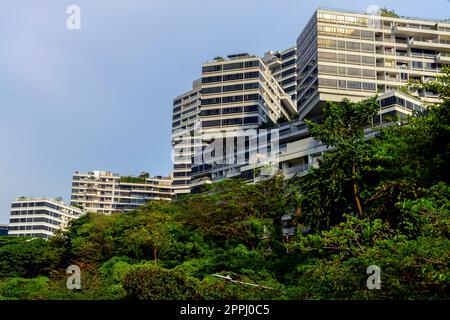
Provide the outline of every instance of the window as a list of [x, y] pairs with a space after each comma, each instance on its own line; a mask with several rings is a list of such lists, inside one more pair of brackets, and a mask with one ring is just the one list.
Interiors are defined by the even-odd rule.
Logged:
[[202, 68], [202, 72], [204, 73], [211, 72], [216, 72], [222, 70], [222, 65], [214, 65], [212, 66], [205, 66]]
[[244, 65], [241, 61], [240, 63], [232, 63], [223, 65], [223, 69], [226, 70], [239, 69], [244, 67]]
[[255, 71], [256, 72], [249, 72], [245, 73], [245, 78], [255, 78], [259, 77], [259, 72]]
[[374, 51], [374, 45], [372, 44], [362, 43], [361, 46], [361, 50], [362, 52], [366, 52], [373, 53]]
[[362, 86], [361, 82], [349, 81], [347, 81], [347, 88], [350, 90], [361, 90]]
[[256, 82], [254, 83], [248, 83], [244, 84], [244, 88], [247, 90], [253, 89], [257, 89], [259, 88], [259, 84]]
[[295, 81], [295, 77], [291, 77], [291, 78], [286, 79], [281, 82], [282, 87], [283, 86], [287, 84], [291, 83]]
[[288, 66], [293, 65], [295, 63], [295, 59], [291, 59], [293, 60], [290, 60], [282, 64], [282, 68], [284, 68]]
[[258, 123], [258, 117], [254, 116], [256, 117], [248, 117], [244, 118], [244, 124], [247, 124]]
[[363, 83], [363, 90], [366, 91], [374, 91], [376, 90], [376, 86], [375, 83]]
[[361, 56], [355, 55], [347, 55], [347, 63], [352, 64], [361, 64]]
[[202, 79], [202, 83], [205, 83], [218, 82], [222, 81], [222, 76], [214, 76], [210, 77], [203, 77]]
[[249, 94], [244, 96], [244, 101], [258, 101], [259, 99], [259, 94]]
[[209, 120], [205, 121], [202, 121], [202, 127], [209, 127], [220, 126], [220, 120]]
[[372, 40], [374, 36], [374, 33], [371, 31], [365, 30], [361, 30], [361, 38], [363, 39], [367, 39]]
[[243, 96], [231, 96], [227, 97], [223, 97], [222, 101], [223, 103], [227, 103], [238, 102], [243, 101]]
[[376, 77], [376, 74], [374, 70], [367, 69], [363, 69], [362, 72], [362, 76], [365, 78], [372, 78], [372, 79]]
[[207, 110], [202, 110], [200, 114], [202, 116], [208, 116], [219, 115], [221, 113], [221, 109], [205, 109]]
[[222, 114], [226, 114], [241, 113], [242, 111], [242, 107], [230, 107], [226, 108], [223, 108], [222, 110]]
[[[330, 48], [335, 49], [336, 47], [336, 40], [324, 39], [318, 39], [318, 47], [321, 48]], [[344, 48], [345, 46], [345, 41], [344, 43]]]
[[347, 50], [354, 51], [360, 51], [360, 43], [354, 42], [347, 42]]
[[320, 52], [319, 53], [319, 60], [327, 61], [336, 62], [337, 57], [336, 53]]
[[245, 66], [246, 68], [255, 67], [259, 66], [259, 62], [258, 60], [254, 60], [252, 61], [247, 61], [245, 62]]
[[347, 75], [351, 77], [361, 77], [361, 70], [356, 68], [347, 68]]
[[221, 103], [221, 98], [209, 98], [207, 99], [201, 99], [201, 103], [202, 105], [219, 104]]
[[227, 92], [234, 91], [242, 90], [243, 89], [243, 85], [241, 84], [235, 84], [237, 85], [232, 85], [224, 86], [223, 88], [223, 92]]
[[362, 56], [361, 59], [361, 63], [364, 65], [374, 66], [375, 65], [375, 61], [374, 57], [366, 56]]
[[259, 110], [259, 106], [257, 105], [253, 105], [249, 106], [245, 106], [244, 108], [244, 112], [248, 113], [253, 112], [257, 112]]
[[281, 76], [283, 77], [291, 74], [295, 72], [296, 68], [295, 67], [282, 72]]
[[336, 75], [337, 71], [337, 67], [335, 66], [319, 65], [319, 73], [327, 74]]
[[[294, 84], [293, 86], [292, 86], [285, 88], [284, 89], [284, 90], [286, 93], [290, 93], [291, 91], [295, 91], [296, 87]], [[295, 98], [291, 98], [293, 99], [294, 102], [295, 100]]]
[[425, 63], [425, 69], [432, 70], [437, 70], [438, 68], [438, 64], [436, 63]]
[[282, 55], [281, 57], [283, 60], [294, 55], [295, 55], [296, 51], [294, 50], [291, 51]]
[[422, 69], [423, 67], [423, 62], [419, 61], [412, 61], [412, 68], [418, 69]]
[[202, 88], [201, 93], [204, 94], [208, 94], [219, 93], [223, 90], [222, 89], [219, 85], [219, 87], [212, 87], [206, 88]]
[[319, 79], [319, 86], [330, 87], [332, 87], [336, 88], [337, 86], [337, 80], [331, 79]]
[[233, 125], [242, 124], [242, 118], [232, 118], [230, 119], [223, 119], [222, 121], [222, 125]]
[[224, 75], [223, 77], [223, 81], [232, 81], [236, 80], [243, 79], [243, 74], [241, 73], [239, 73], [237, 74]]

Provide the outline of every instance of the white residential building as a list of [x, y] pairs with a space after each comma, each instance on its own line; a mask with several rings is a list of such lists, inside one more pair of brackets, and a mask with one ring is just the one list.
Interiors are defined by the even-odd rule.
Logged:
[[[321, 107], [325, 101], [340, 101], [344, 97], [354, 101], [398, 89], [405, 86], [409, 80], [414, 81], [418, 80], [423, 81], [434, 80], [439, 73], [442, 65], [450, 62], [450, 21], [429, 20], [425, 19], [387, 16], [382, 13], [375, 15], [354, 11], [318, 8], [297, 39], [297, 106], [301, 118], [317, 118], [321, 116]], [[439, 101], [436, 93], [420, 89], [411, 93], [421, 99], [425, 104]]]
[[26, 236], [43, 238], [47, 239], [54, 235], [57, 230], [65, 230], [68, 224], [71, 220], [79, 218], [84, 212], [79, 208], [64, 204], [62, 201], [56, 199], [38, 198], [31, 198], [21, 197], [11, 203], [10, 223], [8, 229], [8, 234], [14, 236]]
[[72, 185], [71, 204], [78, 206], [89, 212], [94, 212], [108, 214], [133, 210], [143, 205], [150, 200], [170, 200], [173, 195], [172, 188], [172, 179], [169, 177], [150, 177], [146, 172], [137, 177], [127, 176], [121, 176], [115, 173], [104, 171], [94, 171], [85, 173], [74, 172], [73, 176]]
[[283, 89], [286, 94], [289, 95], [294, 102], [296, 101], [297, 73], [296, 59], [297, 49], [295, 46], [284, 50], [266, 52], [263, 58], [264, 63], [267, 65], [273, 76]]

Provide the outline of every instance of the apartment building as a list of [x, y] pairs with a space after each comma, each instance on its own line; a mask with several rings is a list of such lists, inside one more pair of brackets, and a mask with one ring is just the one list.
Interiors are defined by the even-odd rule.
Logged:
[[[199, 121], [201, 98], [201, 78], [193, 82], [191, 90], [176, 97], [173, 101], [172, 143], [173, 157], [173, 191], [175, 195], [190, 193], [191, 171], [191, 164], [194, 151], [194, 140], [199, 128]], [[201, 144], [198, 140], [197, 142]]]
[[[202, 65], [202, 77], [194, 82], [191, 90], [176, 97], [173, 102], [172, 143], [174, 154], [173, 186], [174, 194], [190, 193], [193, 157], [196, 151], [205, 149], [211, 141], [206, 137], [208, 133], [228, 131], [239, 129], [259, 128], [263, 124], [270, 122], [275, 122], [280, 119], [290, 119], [296, 116], [295, 104], [292, 99], [295, 95], [295, 57], [296, 51], [294, 47], [286, 50], [267, 53], [264, 59], [246, 54], [229, 55], [227, 59], [219, 57]], [[197, 175], [201, 172], [209, 171], [209, 165], [194, 169]], [[288, 88], [289, 92], [282, 89]]]
[[297, 79], [297, 74], [296, 59], [297, 49], [295, 46], [284, 50], [274, 51], [270, 51], [266, 52], [263, 58], [263, 61], [268, 67], [273, 76], [283, 89], [286, 94], [289, 95], [294, 102], [296, 101]]
[[[239, 176], [245, 179], [256, 181], [255, 168], [263, 176], [273, 171], [267, 167], [275, 167], [282, 170], [287, 177], [307, 171], [317, 160], [325, 149], [311, 139], [302, 118], [321, 119], [322, 107], [327, 100], [337, 102], [345, 98], [355, 101], [379, 95], [380, 109], [373, 121], [373, 125], [382, 125], [396, 116], [404, 116], [423, 109], [427, 104], [439, 102], [439, 98], [435, 93], [420, 89], [413, 92], [404, 93], [408, 81], [433, 81], [439, 73], [443, 64], [450, 63], [450, 23], [443, 21], [387, 16], [380, 12], [374, 15], [361, 12], [318, 8], [297, 39], [296, 46], [285, 50], [267, 52], [262, 59], [247, 54], [233, 55], [226, 59], [219, 57], [203, 65], [202, 70], [200, 112], [197, 117], [201, 123], [198, 131], [203, 138], [209, 132], [240, 128], [265, 128], [269, 123], [284, 122], [278, 127], [280, 148], [277, 163], [268, 166], [262, 162], [257, 164], [211, 164], [191, 165], [191, 190], [196, 190], [203, 184], [227, 178]], [[286, 95], [295, 100], [298, 117], [290, 113], [282, 102], [286, 100]], [[245, 154], [255, 151], [247, 148]]]
[[[276, 162], [262, 161], [252, 164], [247, 164], [238, 166], [227, 164], [208, 169], [211, 177], [211, 182], [216, 182], [224, 179], [233, 178], [240, 178], [252, 182], [256, 182], [270, 177], [277, 172], [282, 172], [286, 178], [290, 178], [306, 174], [310, 168], [318, 165], [318, 160], [328, 148], [311, 137], [306, 124], [303, 120], [297, 119], [292, 121], [281, 124], [277, 127], [278, 132], [279, 146], [277, 149], [278, 154]], [[366, 134], [371, 135], [378, 130], [377, 127], [388, 125], [399, 118], [411, 115], [415, 112], [424, 110], [423, 103], [417, 98], [403, 92], [395, 91], [391, 91], [379, 96], [380, 109], [378, 113], [372, 120], [373, 127], [366, 130]], [[205, 182], [198, 179], [194, 173], [193, 178], [193, 185], [199, 189]], [[246, 148], [245, 152], [250, 152], [249, 148]]]
[[202, 69], [201, 101], [200, 112], [201, 127], [203, 132], [213, 132], [239, 128], [243, 129], [250, 128], [257, 128], [264, 123], [276, 122], [281, 118], [289, 120], [297, 115], [295, 106], [292, 100], [285, 92], [273, 76], [267, 65], [257, 56], [246, 54], [229, 55], [228, 59], [220, 58], [203, 64]]
[[71, 220], [79, 218], [84, 212], [79, 208], [64, 204], [61, 200], [56, 199], [38, 198], [29, 198], [21, 197], [11, 203], [10, 222], [8, 229], [8, 234], [14, 236], [27, 236], [47, 239], [54, 235], [57, 230], [65, 230]]
[[[424, 81], [433, 80], [440, 71], [442, 64], [450, 63], [450, 22], [412, 18], [384, 16], [382, 12], [376, 15], [369, 15], [365, 13], [331, 9], [318, 8], [297, 39], [297, 107], [301, 117], [316, 118], [321, 117], [321, 106], [326, 101], [339, 101], [345, 97], [354, 101], [401, 88], [409, 81], [419, 80]], [[411, 93], [419, 98], [426, 104], [439, 101], [436, 93], [420, 89]]]
[[150, 177], [148, 173], [143, 173], [138, 176], [121, 176], [115, 173], [104, 171], [94, 171], [85, 173], [74, 172], [72, 182], [71, 204], [82, 208], [88, 212], [95, 212], [105, 214], [109, 214], [133, 210], [143, 205], [150, 200], [171, 200], [173, 195], [172, 188], [172, 179], [169, 177]]
[[0, 236], [8, 235], [8, 232], [9, 226], [4, 224], [0, 224]]
[[[289, 121], [297, 116], [295, 104], [275, 78], [269, 66], [259, 56], [244, 54], [227, 55], [227, 59], [219, 57], [202, 65], [202, 74], [200, 116], [200, 132], [203, 144], [211, 145], [215, 139], [214, 133], [236, 132], [236, 130], [259, 129], [263, 126], [280, 121]], [[191, 189], [205, 183], [210, 183], [212, 176], [212, 172], [224, 164], [218, 163], [207, 163], [199, 161], [193, 165], [191, 173], [195, 183], [191, 183]], [[195, 150], [194, 155], [195, 157], [204, 150], [204, 147]], [[235, 137], [233, 149], [237, 149], [237, 137]], [[235, 163], [234, 166], [238, 167], [242, 164]]]

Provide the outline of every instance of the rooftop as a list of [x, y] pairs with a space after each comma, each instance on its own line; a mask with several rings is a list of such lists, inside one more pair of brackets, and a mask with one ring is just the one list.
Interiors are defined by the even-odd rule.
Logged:
[[260, 58], [259, 56], [251, 54], [245, 53], [237, 53], [239, 54], [235, 54], [227, 55], [227, 58], [225, 58], [221, 56], [217, 56], [211, 60], [208, 60], [204, 63], [213, 63], [226, 61], [230, 61], [239, 59], [254, 58]]
[[[317, 9], [319, 10], [326, 10], [339, 12], [346, 13], [360, 14], [369, 16], [373, 16], [374, 15], [363, 11], [360, 11], [348, 9], [341, 9], [339, 8], [325, 7], [322, 6]], [[415, 17], [403, 16], [399, 14], [398, 13], [399, 18], [397, 19], [403, 19], [414, 20], [432, 22], [437, 22], [446, 23], [450, 24], [450, 19], [435, 19], [425, 18]], [[396, 17], [392, 17], [390, 18], [394, 18]]]
[[13, 203], [20, 202], [51, 202], [70, 209], [82, 212], [82, 210], [69, 204], [64, 203], [62, 199], [60, 198], [56, 198], [36, 197], [25, 197], [23, 196], [18, 198], [14, 201], [12, 201]]

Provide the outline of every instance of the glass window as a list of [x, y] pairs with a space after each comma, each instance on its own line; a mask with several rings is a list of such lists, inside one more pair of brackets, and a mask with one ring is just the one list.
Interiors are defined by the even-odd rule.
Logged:
[[206, 73], [209, 72], [216, 72], [222, 70], [222, 65], [214, 65], [212, 66], [205, 66], [202, 68], [202, 72]]
[[361, 90], [362, 86], [361, 82], [351, 81], [347, 81], [347, 88], [350, 90]]
[[223, 65], [223, 69], [225, 70], [229, 70], [243, 68], [244, 66], [245, 65], [241, 62], [239, 63], [232, 63]]

